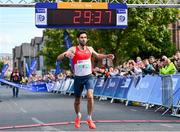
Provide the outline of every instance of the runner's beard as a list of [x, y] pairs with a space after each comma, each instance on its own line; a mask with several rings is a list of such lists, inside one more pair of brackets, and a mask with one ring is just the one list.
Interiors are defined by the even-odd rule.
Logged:
[[83, 47], [85, 46], [87, 42], [85, 41], [83, 41], [79, 40], [79, 44]]

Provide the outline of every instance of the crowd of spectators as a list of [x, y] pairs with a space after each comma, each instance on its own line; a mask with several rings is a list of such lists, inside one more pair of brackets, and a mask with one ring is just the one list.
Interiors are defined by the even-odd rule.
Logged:
[[51, 72], [49, 72], [43, 76], [39, 75], [38, 76], [35, 72], [28, 78], [26, 78], [26, 82], [38, 82], [36, 81], [45, 82], [50, 82], [62, 79], [70, 78], [73, 77], [72, 74], [73, 73], [69, 70], [64, 70], [64, 71], [57, 75], [56, 75]]
[[[156, 58], [153, 56], [148, 57], [150, 58], [141, 59], [141, 57], [136, 57], [136, 59], [135, 60], [131, 59], [125, 62], [121, 65], [119, 65], [115, 67], [104, 67], [106, 66], [99, 67], [95, 67], [93, 70], [93, 75], [97, 77], [101, 77], [120, 76], [140, 76], [138, 75], [144, 76], [148, 74], [150, 75], [163, 74], [173, 74], [179, 72], [180, 72], [180, 52], [176, 52], [176, 53], [172, 58], [168, 58], [165, 56], [160, 57], [162, 58]], [[29, 78], [25, 77], [22, 77], [22, 83], [32, 82], [41, 81], [49, 82], [67, 78], [73, 78], [73, 75], [71, 71], [69, 70], [64, 70], [63, 72], [57, 75], [53, 74], [54, 73], [49, 72], [43, 76], [33, 73]], [[174, 67], [172, 66], [170, 70], [165, 72], [162, 70], [166, 67], [170, 65], [174, 65]]]
[[158, 58], [158, 59], [153, 56], [151, 56], [148, 58], [142, 60], [141, 57], [138, 57], [134, 60], [129, 60], [121, 65], [114, 67], [108, 67], [110, 68], [104, 67], [95, 67], [93, 71], [94, 75], [98, 77], [102, 77], [117, 76], [136, 76], [140, 75], [144, 76], [148, 74], [150, 75], [161, 74], [165, 75], [170, 74], [172, 74], [180, 72], [180, 52], [176, 52], [176, 53], [172, 58], [168, 58], [165, 56], [160, 57], [162, 58]]

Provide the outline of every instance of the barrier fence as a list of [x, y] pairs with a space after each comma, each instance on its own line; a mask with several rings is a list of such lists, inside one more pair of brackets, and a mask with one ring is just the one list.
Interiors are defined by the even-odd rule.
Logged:
[[[106, 79], [102, 77], [96, 78], [95, 76], [94, 81], [94, 96], [101, 97], [107, 97], [113, 99], [118, 99], [130, 101], [135, 101], [147, 104], [150, 104], [162, 106], [166, 108], [172, 108], [176, 109], [176, 110], [180, 108], [180, 75], [176, 74], [178, 75], [161, 76], [153, 75], [155, 76], [147, 75], [143, 77], [140, 76], [136, 77], [129, 77], [117, 76], [111, 77]], [[65, 78], [67, 79], [62, 79], [55, 82], [36, 82], [28, 83], [27, 85], [17, 84], [1, 79], [0, 78], [0, 82], [5, 83], [14, 87], [16, 87], [35, 92], [54, 92], [68, 94], [72, 94], [74, 90], [74, 80], [70, 78]], [[85, 95], [86, 91], [83, 91], [83, 95]]]

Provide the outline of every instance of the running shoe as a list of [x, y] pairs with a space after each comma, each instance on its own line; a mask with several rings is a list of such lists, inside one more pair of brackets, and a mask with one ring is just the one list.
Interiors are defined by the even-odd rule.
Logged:
[[88, 119], [86, 122], [88, 125], [90, 129], [95, 129], [96, 127], [96, 126], [93, 121], [93, 120]]
[[74, 122], [74, 127], [76, 128], [80, 128], [80, 125], [81, 119], [77, 117], [76, 118]]

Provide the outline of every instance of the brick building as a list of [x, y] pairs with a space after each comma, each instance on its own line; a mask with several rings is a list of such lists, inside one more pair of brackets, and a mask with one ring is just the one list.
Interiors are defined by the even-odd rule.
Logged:
[[[179, 50], [180, 50], [180, 20], [176, 21], [175, 23], [171, 24], [169, 28], [170, 28], [172, 35], [172, 40], [175, 45], [176, 45], [176, 49]], [[180, 13], [179, 16], [180, 18]]]

